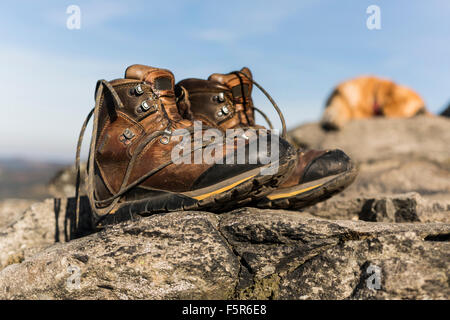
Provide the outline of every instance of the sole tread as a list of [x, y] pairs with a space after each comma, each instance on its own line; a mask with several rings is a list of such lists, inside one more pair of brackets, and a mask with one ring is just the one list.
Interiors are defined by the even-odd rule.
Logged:
[[256, 207], [268, 209], [301, 209], [315, 204], [328, 199], [345, 189], [348, 186], [354, 181], [359, 171], [355, 168], [343, 173], [319, 186], [315, 188], [291, 197], [288, 197], [274, 200], [270, 200], [267, 198], [261, 200], [254, 204]]

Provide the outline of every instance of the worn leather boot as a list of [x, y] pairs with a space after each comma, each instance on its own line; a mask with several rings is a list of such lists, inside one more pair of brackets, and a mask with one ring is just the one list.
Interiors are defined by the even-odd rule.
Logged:
[[[287, 179], [273, 192], [254, 204], [263, 208], [285, 208], [298, 209], [326, 199], [341, 191], [353, 182], [357, 174], [357, 170], [350, 158], [342, 150], [298, 150], [297, 154], [298, 160], [295, 168]], [[209, 125], [214, 125], [223, 130], [239, 127], [263, 128], [255, 124], [255, 109], [268, 121], [270, 128], [272, 126], [267, 116], [253, 105], [251, 94], [253, 84], [257, 85], [272, 102], [270, 97], [253, 79], [249, 68], [244, 68], [239, 71], [226, 74], [213, 74], [206, 80], [189, 78], [181, 81], [177, 84], [187, 90], [190, 103], [190, 109], [194, 118], [200, 120]]]
[[[173, 74], [168, 70], [139, 65], [133, 65], [127, 68], [124, 79], [119, 79], [109, 82], [102, 80], [98, 82], [96, 92], [96, 105], [83, 126], [77, 150], [77, 164], [83, 134], [90, 116], [94, 114], [94, 121], [88, 166], [87, 183], [88, 195], [94, 214], [94, 223], [100, 226], [117, 222], [139, 216], [168, 211], [203, 209], [210, 211], [221, 211], [265, 196], [276, 188], [296, 161], [295, 151], [286, 141], [280, 141], [278, 171], [270, 175], [261, 171], [269, 165], [260, 162], [250, 163], [251, 151], [246, 151], [243, 163], [229, 163], [224, 159], [231, 154], [238, 154], [239, 150], [238, 144], [228, 144], [223, 141], [214, 142], [216, 147], [223, 151], [223, 164], [218, 161], [211, 163], [200, 162], [194, 165], [194, 151], [203, 150], [212, 144], [202, 143], [195, 149], [174, 159], [174, 148], [180, 145], [187, 133], [188, 141], [192, 143], [194, 132], [194, 123], [179, 113], [190, 114], [188, 104], [179, 109], [176, 103], [177, 98], [187, 102], [187, 92], [180, 87], [175, 87]], [[249, 143], [244, 139], [244, 148]]]

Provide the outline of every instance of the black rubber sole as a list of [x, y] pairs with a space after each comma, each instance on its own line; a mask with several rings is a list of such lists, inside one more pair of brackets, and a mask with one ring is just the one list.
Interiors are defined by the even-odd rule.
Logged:
[[[286, 192], [286, 196], [281, 196], [287, 190], [279, 189], [273, 193], [253, 204], [255, 206], [259, 208], [269, 209], [293, 209], [298, 210], [328, 199], [333, 196], [342, 191], [354, 181], [358, 173], [358, 169], [353, 165], [351, 169], [340, 174], [330, 177], [323, 182], [314, 182], [309, 183], [310, 187], [299, 185], [295, 195], [287, 195], [290, 192]], [[276, 198], [278, 193], [279, 198]]]
[[161, 192], [156, 195], [140, 200], [131, 201], [121, 204], [117, 210], [109, 214], [102, 216], [94, 216], [93, 224], [99, 227], [119, 223], [124, 221], [138, 219], [144, 216], [174, 211], [187, 210], [201, 210], [218, 213], [237, 208], [257, 201], [274, 191], [285, 180], [286, 174], [295, 166], [296, 154], [291, 157], [280, 161], [277, 173], [273, 175], [262, 175], [258, 169], [259, 173], [253, 176], [223, 192], [217, 193], [200, 200], [185, 195], [180, 193]]

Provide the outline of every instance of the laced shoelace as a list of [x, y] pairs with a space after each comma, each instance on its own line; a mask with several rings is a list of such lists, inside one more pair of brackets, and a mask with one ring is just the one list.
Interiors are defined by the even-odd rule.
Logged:
[[[241, 71], [234, 71], [230, 73], [237, 75], [238, 76], [241, 83], [242, 91], [243, 91], [242, 80], [240, 76], [243, 76], [253, 83], [268, 99], [270, 101], [274, 108], [277, 112], [281, 122], [282, 126], [282, 132], [281, 137], [285, 139], [286, 139], [287, 135], [286, 125], [284, 117], [280, 109], [277, 104], [266, 90], [254, 80]], [[266, 114], [261, 110], [253, 106], [254, 109], [263, 116], [263, 117], [268, 124], [271, 129], [273, 129], [272, 123], [271, 122]], [[246, 100], [243, 92], [242, 92], [244, 99], [244, 112], [247, 118], [246, 107]]]
[[[238, 72], [232, 72], [232, 74], [234, 74], [238, 77], [240, 84], [241, 93], [243, 104], [242, 102], [243, 108], [243, 113], [245, 117], [246, 123], [251, 126], [255, 125], [254, 124], [254, 118], [253, 121], [250, 121], [250, 120], [247, 113], [247, 97], [245, 93], [244, 86], [244, 84], [242, 78]], [[241, 112], [240, 111], [239, 115], [241, 118], [241, 122], [242, 122]]]
[[[80, 185], [81, 175], [80, 156], [82, 143], [87, 125], [94, 114], [91, 144], [90, 145], [85, 183], [87, 190], [87, 195], [92, 208], [100, 215], [106, 215], [116, 206], [121, 196], [143, 182], [150, 177], [173, 163], [173, 159], [151, 170], [133, 182], [128, 184], [130, 176], [138, 157], [144, 148], [156, 138], [163, 135], [168, 135], [172, 136], [172, 132], [167, 129], [173, 125], [170, 119], [165, 130], [156, 131], [149, 134], [141, 141], [135, 150], [132, 157], [128, 163], [119, 191], [108, 198], [103, 200], [96, 200], [94, 196], [94, 160], [96, 145], [99, 113], [101, 97], [105, 88], [111, 93], [114, 102], [119, 109], [124, 108], [119, 96], [115, 90], [109, 82], [105, 80], [98, 80], [97, 85], [95, 106], [89, 113], [82, 126], [78, 140], [77, 146], [75, 166], [76, 174], [76, 187], [75, 195], [76, 199], [75, 210], [75, 225], [78, 230], [80, 215]], [[185, 128], [191, 135], [194, 130], [193, 126]], [[201, 148], [204, 148], [212, 144], [202, 144]], [[192, 150], [191, 154], [200, 148]], [[162, 113], [167, 117], [167, 112]], [[114, 106], [112, 111], [115, 114]], [[100, 208], [97, 206], [104, 206]]]

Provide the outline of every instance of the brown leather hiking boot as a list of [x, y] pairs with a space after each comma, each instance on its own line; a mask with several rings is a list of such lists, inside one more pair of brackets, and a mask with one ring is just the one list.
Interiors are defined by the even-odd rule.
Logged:
[[[278, 171], [270, 175], [261, 171], [270, 166], [259, 161], [251, 163], [249, 159], [258, 151], [250, 151], [246, 138], [240, 147], [234, 143], [239, 137], [235, 137], [231, 144], [220, 141], [214, 142], [215, 151], [219, 154], [219, 161], [205, 163], [200, 156], [200, 163], [195, 162], [195, 152], [205, 150], [214, 144], [202, 142], [181, 156], [173, 152], [187, 136], [190, 148], [192, 137], [196, 135], [194, 123], [188, 119], [182, 117], [176, 103], [176, 99], [186, 99], [187, 91], [174, 85], [174, 76], [170, 71], [141, 65], [134, 65], [127, 68], [124, 79], [119, 79], [109, 82], [102, 80], [98, 82], [96, 92], [96, 105], [84, 123], [77, 149], [77, 166], [79, 162], [79, 153], [83, 134], [90, 116], [94, 114], [94, 123], [88, 165], [87, 185], [89, 201], [94, 212], [94, 223], [104, 225], [129, 219], [136, 215], [147, 215], [155, 213], [179, 210], [204, 209], [211, 211], [221, 211], [239, 204], [259, 199], [275, 189], [295, 161], [295, 151], [286, 141], [280, 141], [278, 151]], [[239, 159], [240, 148], [245, 148], [245, 156], [240, 159], [244, 162], [238, 164], [235, 159]], [[236, 155], [230, 163], [227, 157], [231, 154]], [[181, 113], [189, 113], [189, 104]], [[201, 128], [200, 139], [207, 128]], [[223, 159], [218, 151], [222, 151]]]
[[[254, 110], [258, 111], [268, 122], [272, 129], [271, 123], [265, 114], [254, 106], [251, 96], [253, 83], [274, 103], [268, 94], [253, 80], [251, 72], [248, 68], [244, 68], [239, 71], [226, 74], [213, 74], [206, 80], [190, 78], [181, 81], [177, 84], [188, 92], [190, 107], [193, 117], [209, 125], [214, 125], [223, 130], [240, 127], [264, 128], [255, 124]], [[304, 151], [299, 150], [297, 165], [286, 181], [281, 184], [278, 189], [257, 202], [257, 206], [265, 208], [301, 208], [324, 200], [341, 191], [353, 182], [357, 174], [357, 170], [348, 156], [340, 150], [314, 150]], [[283, 126], [283, 136], [285, 133], [284, 120], [281, 115]]]

